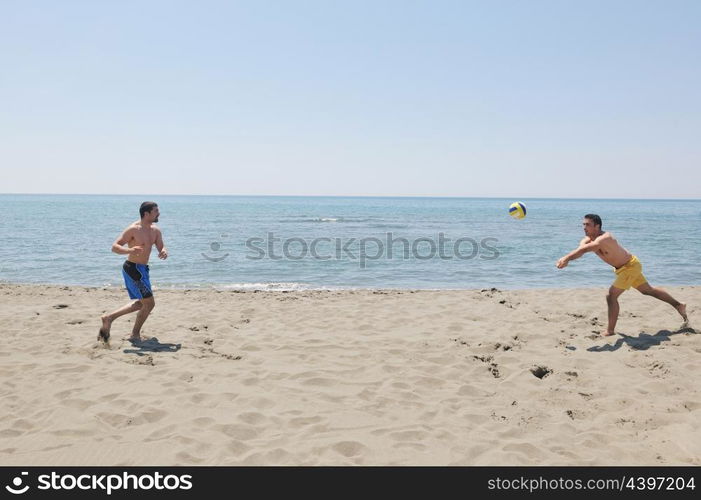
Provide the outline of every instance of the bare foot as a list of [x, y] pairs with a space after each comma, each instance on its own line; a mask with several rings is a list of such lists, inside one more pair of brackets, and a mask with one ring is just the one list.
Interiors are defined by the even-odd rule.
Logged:
[[139, 335], [131, 335], [127, 340], [130, 342], [134, 343], [135, 342], [141, 342], [142, 340], [141, 336]]
[[608, 331], [602, 331], [601, 334], [603, 336], [611, 336], [615, 335], [615, 332], [610, 331], [606, 330]]
[[102, 322], [102, 326], [99, 331], [97, 340], [101, 340], [105, 343], [108, 343], [110, 336], [110, 332], [112, 320], [107, 316], [102, 316], [101, 318]]
[[679, 313], [683, 318], [685, 323], [689, 322], [688, 321], [688, 318], [686, 312], [686, 304], [684, 303], [680, 303], [676, 308]]

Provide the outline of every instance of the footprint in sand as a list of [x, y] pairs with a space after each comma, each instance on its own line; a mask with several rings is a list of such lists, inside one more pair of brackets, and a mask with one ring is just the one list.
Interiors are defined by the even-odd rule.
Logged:
[[212, 429], [216, 430], [229, 437], [239, 441], [247, 441], [255, 438], [260, 434], [260, 430], [251, 426], [228, 424], [220, 424], [212, 426]]
[[240, 414], [239, 414], [237, 418], [245, 423], [252, 425], [256, 425], [264, 422], [267, 418], [266, 416], [260, 413], [256, 412], [245, 412]]
[[423, 431], [397, 431], [389, 434], [389, 437], [394, 440], [404, 442], [414, 442], [421, 441], [429, 435]]
[[343, 441], [335, 444], [332, 447], [333, 450], [346, 457], [352, 457], [360, 455], [366, 448], [362, 443], [354, 441]]
[[530, 370], [533, 375], [538, 378], [541, 379], [545, 378], [553, 372], [553, 370], [548, 368], [549, 367], [541, 366], [535, 366]]
[[579, 412], [578, 412], [575, 410], [568, 409], [565, 413], [566, 413], [568, 417], [572, 420], [574, 420], [579, 417]]
[[147, 355], [143, 356], [139, 356], [135, 358], [132, 358], [125, 362], [132, 364], [141, 365], [152, 366], [156, 365], [154, 363], [153, 357], [150, 355]]

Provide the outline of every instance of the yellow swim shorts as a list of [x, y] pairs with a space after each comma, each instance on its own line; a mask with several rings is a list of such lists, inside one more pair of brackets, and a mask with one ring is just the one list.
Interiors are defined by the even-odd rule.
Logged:
[[626, 290], [632, 287], [636, 288], [647, 282], [647, 281], [642, 272], [642, 265], [636, 256], [632, 256], [630, 260], [626, 264], [619, 268], [613, 270], [617, 276], [613, 284], [613, 286], [619, 289]]

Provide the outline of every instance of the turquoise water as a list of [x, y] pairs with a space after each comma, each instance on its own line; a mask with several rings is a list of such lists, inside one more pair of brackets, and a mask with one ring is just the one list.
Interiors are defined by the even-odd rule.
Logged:
[[[597, 200], [523, 199], [529, 214], [523, 221], [510, 218], [507, 212], [512, 199], [428, 198], [186, 196], [155, 196], [161, 212], [160, 225], [171, 257], [164, 262], [151, 255], [151, 277], [156, 288], [212, 286], [241, 289], [395, 288], [437, 289], [593, 287], [608, 286], [614, 277], [611, 268], [590, 253], [561, 270], [555, 269], [555, 260], [576, 247], [582, 237], [581, 220], [584, 213], [598, 213], [620, 242], [641, 259], [647, 279], [654, 285], [701, 285], [701, 272], [696, 259], [701, 238], [701, 200]], [[15, 283], [47, 283], [99, 286], [122, 285], [121, 266], [124, 257], [109, 252], [112, 243], [124, 227], [138, 218], [138, 206], [148, 197], [105, 195], [0, 195], [0, 281]], [[458, 248], [460, 259], [455, 256], [455, 241], [464, 237]], [[445, 242], [439, 256], [440, 233]], [[388, 234], [395, 244], [387, 245]], [[288, 258], [279, 258], [286, 249]]]

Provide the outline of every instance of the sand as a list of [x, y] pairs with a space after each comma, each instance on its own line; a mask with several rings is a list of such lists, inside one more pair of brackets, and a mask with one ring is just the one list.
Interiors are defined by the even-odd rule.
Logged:
[[[701, 465], [701, 335], [681, 326], [681, 319], [670, 306], [632, 290], [621, 297], [620, 335], [603, 339], [591, 332], [605, 326], [605, 289], [503, 291], [351, 291], [243, 292], [207, 290], [157, 290], [157, 304], [142, 333], [151, 339], [136, 348], [126, 341], [134, 315], [116, 320], [109, 349], [96, 342], [100, 315], [129, 301], [123, 289], [0, 284], [0, 465]], [[669, 292], [689, 305], [692, 328], [701, 300], [701, 287], [668, 288]]]

